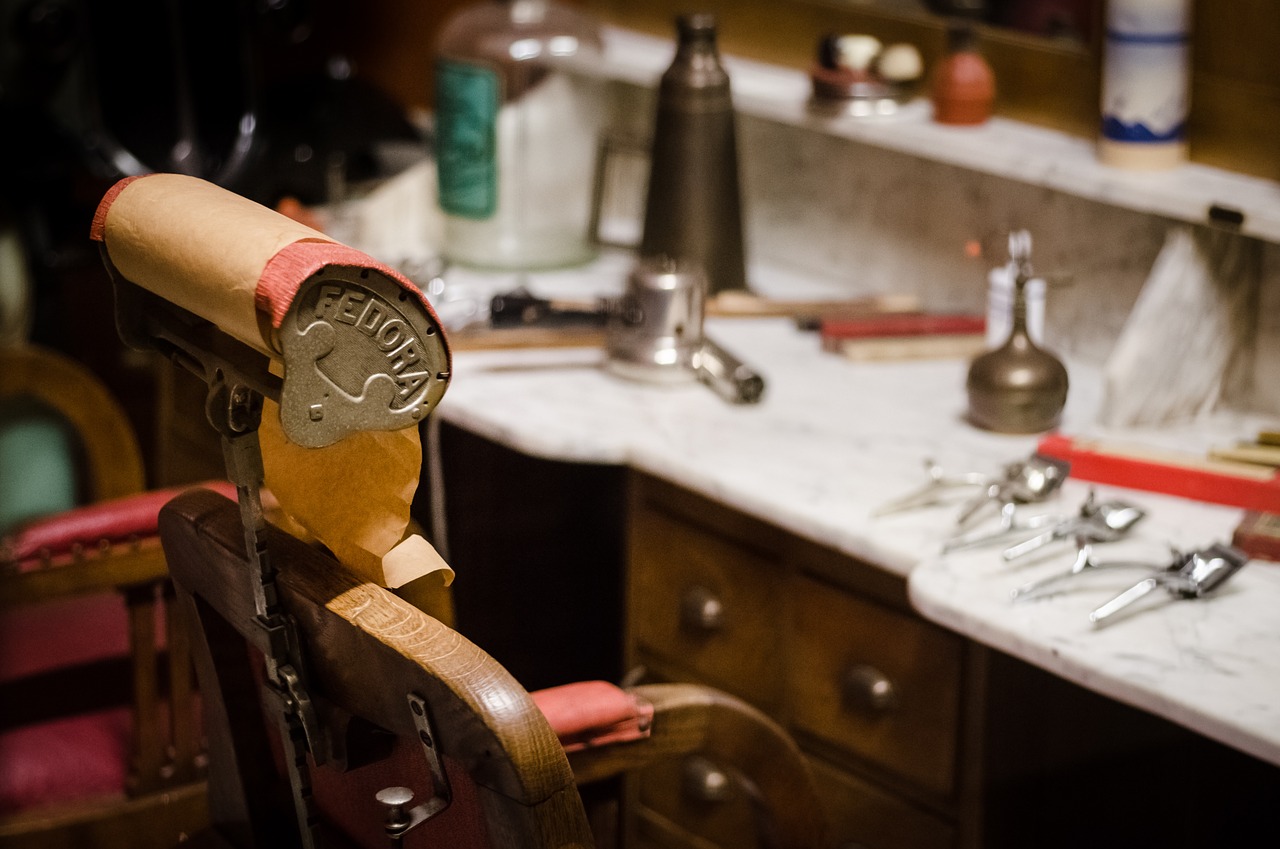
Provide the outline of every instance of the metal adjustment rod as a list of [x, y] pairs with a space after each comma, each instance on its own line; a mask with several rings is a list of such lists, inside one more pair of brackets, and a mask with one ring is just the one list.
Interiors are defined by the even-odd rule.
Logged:
[[127, 343], [157, 349], [207, 382], [206, 417], [220, 437], [228, 479], [236, 486], [247, 556], [255, 577], [252, 588], [266, 669], [267, 690], [275, 706], [301, 841], [307, 849], [316, 847], [318, 822], [312, 797], [307, 752], [318, 765], [326, 762], [329, 748], [322, 737], [314, 703], [308, 693], [300, 643], [292, 622], [280, 610], [274, 570], [265, 541], [266, 522], [261, 501], [264, 472], [258, 432], [265, 397], [279, 398], [281, 381], [270, 373], [268, 358], [223, 334], [211, 324], [118, 277], [116, 281], [116, 308], [121, 334]]
[[[307, 757], [309, 751], [316, 765], [326, 763], [328, 750], [319, 727], [315, 706], [307, 691], [300, 643], [293, 622], [280, 610], [274, 570], [265, 541], [266, 523], [260, 495], [264, 475], [258, 433], [263, 397], [243, 384], [228, 385], [223, 379], [215, 379], [209, 390], [208, 410], [211, 422], [220, 433], [229, 480], [236, 486], [248, 558], [256, 578], [253, 588], [258, 625], [265, 637], [266, 684], [275, 706], [302, 844], [309, 849], [316, 847], [318, 819], [313, 802]], [[220, 407], [226, 416], [220, 420], [213, 417]]]

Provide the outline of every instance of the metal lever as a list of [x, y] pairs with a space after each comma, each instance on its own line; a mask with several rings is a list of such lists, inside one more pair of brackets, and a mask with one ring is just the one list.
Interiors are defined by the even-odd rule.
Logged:
[[1054, 574], [1022, 585], [1014, 589], [1011, 594], [1013, 600], [1024, 600], [1039, 594], [1045, 590], [1063, 581], [1081, 574], [1102, 569], [1125, 568], [1151, 568], [1152, 564], [1140, 561], [1125, 561], [1121, 560], [1100, 562], [1092, 559], [1092, 545], [1086, 537], [1077, 537], [1077, 557], [1068, 571]]
[[999, 524], [996, 529], [985, 529], [958, 534], [945, 542], [942, 549], [943, 553], [998, 543], [1025, 531], [1033, 531], [1062, 521], [1062, 517], [1054, 514], [1043, 514], [1022, 518], [1018, 512], [1019, 505], [1013, 502], [1002, 504]]

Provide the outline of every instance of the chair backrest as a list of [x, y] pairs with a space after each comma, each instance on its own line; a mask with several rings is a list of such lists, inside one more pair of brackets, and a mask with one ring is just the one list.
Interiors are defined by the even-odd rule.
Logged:
[[135, 432], [122, 406], [99, 379], [86, 367], [64, 354], [35, 344], [0, 348], [0, 404], [28, 397], [63, 418], [77, 441], [82, 467], [82, 500], [87, 503], [120, 497], [141, 491], [145, 485], [144, 463]]
[[[427, 845], [517, 847], [585, 847], [593, 845], [589, 826], [563, 746], [527, 692], [493, 659], [456, 632], [378, 586], [362, 582], [325, 553], [273, 528], [268, 528], [268, 555], [275, 570], [281, 607], [296, 624], [317, 719], [333, 757], [330, 764], [311, 770], [317, 808], [339, 836], [362, 846], [385, 846], [381, 809], [364, 779], [364, 799], [342, 794], [341, 785], [358, 786], [369, 771], [386, 778], [386, 785], [414, 786], [408, 773], [395, 774], [388, 741], [410, 741], [424, 760], [441, 755], [449, 786], [474, 794], [488, 841], [472, 844], [456, 839]], [[161, 511], [161, 534], [174, 583], [197, 628], [197, 675], [205, 699], [210, 751], [210, 807], [217, 834], [233, 846], [297, 846], [298, 828], [289, 819], [293, 810], [263, 715], [260, 689], [252, 671], [258, 654], [266, 650], [266, 632], [259, 627], [239, 510], [233, 502], [210, 491], [192, 491], [176, 498]], [[430, 823], [408, 834], [406, 845], [428, 837]], [[344, 823], [337, 806], [361, 809]], [[335, 797], [320, 798], [330, 783], [339, 788]]]

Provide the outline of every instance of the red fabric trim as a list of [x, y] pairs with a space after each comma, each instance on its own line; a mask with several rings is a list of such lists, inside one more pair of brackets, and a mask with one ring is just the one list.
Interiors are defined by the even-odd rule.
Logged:
[[375, 260], [359, 250], [334, 242], [305, 239], [286, 246], [276, 253], [267, 263], [258, 281], [255, 292], [255, 304], [259, 310], [270, 316], [272, 327], [279, 328], [301, 285], [312, 275], [326, 266], [334, 265], [376, 270], [394, 281], [417, 299], [423, 305], [437, 326], [439, 321], [432, 307], [418, 287], [394, 269]]
[[531, 696], [552, 727], [567, 753], [604, 745], [643, 739], [650, 735], [654, 710], [653, 705], [607, 681], [584, 681], [536, 691]]
[[77, 508], [26, 523], [3, 541], [7, 556], [19, 564], [19, 571], [28, 571], [37, 567], [43, 557], [53, 557], [70, 552], [78, 545], [88, 549], [96, 547], [103, 541], [114, 543], [156, 535], [158, 512], [163, 505], [180, 493], [197, 486], [208, 488], [234, 499], [236, 495], [235, 487], [226, 481], [209, 481], [204, 483], [151, 491]]
[[146, 175], [138, 175], [124, 178], [118, 181], [105, 193], [96, 210], [91, 223], [90, 238], [95, 241], [104, 241], [105, 221], [110, 207], [122, 191], [132, 182]]

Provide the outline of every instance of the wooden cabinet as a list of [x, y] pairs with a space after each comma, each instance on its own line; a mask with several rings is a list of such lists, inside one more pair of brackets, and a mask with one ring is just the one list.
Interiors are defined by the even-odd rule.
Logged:
[[630, 616], [635, 641], [647, 651], [676, 662], [699, 679], [773, 712], [781, 705], [784, 675], [781, 653], [777, 652], [778, 622], [784, 612], [778, 605], [785, 592], [786, 579], [767, 552], [755, 550], [731, 538], [712, 535], [693, 525], [654, 511], [640, 510], [632, 513], [629, 573]]
[[792, 606], [788, 650], [788, 693], [793, 703], [793, 724], [796, 731], [838, 748], [843, 753], [900, 776], [943, 798], [954, 791], [959, 710], [961, 640], [917, 619], [866, 600], [851, 592], [798, 575], [791, 582]]
[[[460, 577], [454, 586], [458, 623], [530, 689], [594, 676], [616, 681], [627, 670], [643, 670], [643, 679], [706, 682], [754, 703], [789, 729], [809, 757], [828, 816], [832, 849], [1075, 849], [1115, 849], [1153, 845], [1169, 849], [1257, 845], [1257, 835], [1275, 833], [1272, 811], [1280, 797], [1280, 769], [932, 625], [911, 611], [903, 578], [658, 479], [630, 470], [534, 459], [455, 427], [441, 427], [451, 559]], [[715, 792], [715, 763], [673, 761], [627, 780], [627, 849], [754, 849], [748, 799]], [[1170, 799], [1192, 801], [1168, 815]]]
[[[932, 849], [957, 845], [964, 774], [958, 767], [965, 740], [965, 644], [962, 639], [917, 617], [907, 607], [904, 581], [658, 480], [636, 475], [631, 495], [628, 532], [627, 657], [650, 680], [688, 680], [711, 684], [752, 702], [789, 728], [811, 758], [833, 834], [833, 846], [896, 849]], [[722, 799], [701, 789], [700, 778], [717, 765], [685, 761], [652, 768], [635, 780], [633, 826], [641, 844], [737, 848], [755, 847], [749, 809], [740, 795]]]

